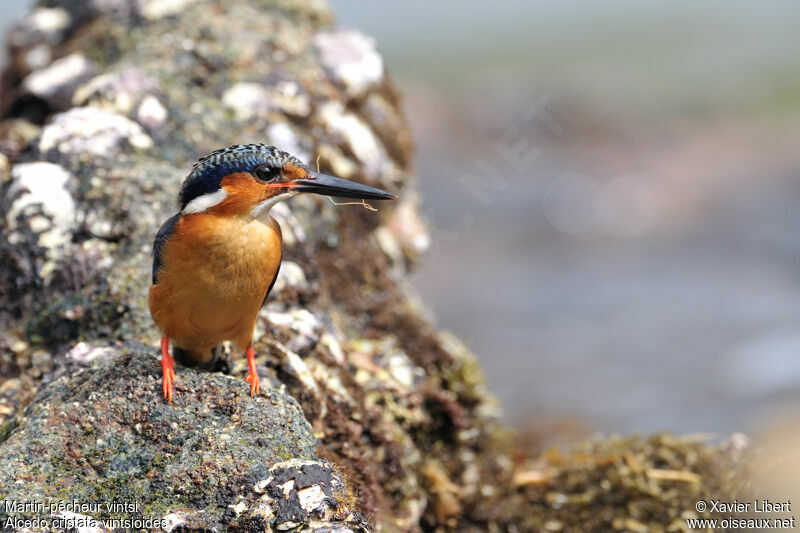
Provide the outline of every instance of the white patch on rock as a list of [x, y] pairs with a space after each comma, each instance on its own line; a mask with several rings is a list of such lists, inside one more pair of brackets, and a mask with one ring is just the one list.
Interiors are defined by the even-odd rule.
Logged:
[[149, 20], [156, 20], [161, 18], [179, 13], [197, 0], [139, 0], [139, 8], [141, 15]]
[[222, 100], [223, 105], [233, 111], [237, 119], [242, 120], [247, 120], [255, 116], [266, 104], [268, 94], [266, 90], [261, 84], [249, 82], [241, 82], [235, 84], [230, 87], [223, 93]]
[[272, 507], [272, 500], [268, 495], [264, 495], [259, 499], [251, 509], [249, 516], [256, 518], [261, 518], [266, 523], [270, 523], [275, 515], [275, 511]]
[[312, 361], [314, 363], [311, 370], [314, 377], [317, 383], [322, 383], [327, 391], [340, 403], [345, 403], [350, 405], [354, 405], [352, 393], [348, 392], [338, 375], [330, 372], [330, 368], [323, 364]]
[[279, 272], [272, 291], [273, 295], [279, 293], [288, 288], [300, 291], [308, 290], [308, 282], [303, 270], [297, 263], [290, 261], [282, 261]]
[[[238, 120], [248, 120], [258, 117], [266, 118], [269, 111], [277, 111], [294, 116], [307, 117], [311, 111], [311, 102], [309, 96], [302, 92], [298, 84], [288, 81], [282, 81], [270, 86], [254, 82], [240, 82], [232, 85], [224, 91], [222, 98], [223, 105], [234, 112], [235, 116]], [[284, 150], [297, 154], [297, 152], [287, 147], [283, 147]]]
[[114, 356], [118, 351], [108, 346], [95, 346], [85, 342], [79, 342], [66, 354], [66, 358], [80, 364], [87, 365], [98, 360], [107, 360]]
[[343, 86], [349, 96], [356, 97], [361, 96], [368, 90], [379, 83], [383, 79], [384, 71], [382, 58], [376, 49], [374, 39], [354, 30], [336, 30], [317, 33], [313, 38], [313, 42], [320, 52], [321, 62], [333, 79]]
[[119, 152], [122, 145], [126, 143], [137, 149], [146, 149], [153, 146], [153, 141], [144, 131], [140, 125], [122, 115], [93, 107], [78, 107], [57, 115], [50, 124], [44, 127], [39, 142], [39, 151], [44, 152], [53, 149], [65, 154], [80, 154], [87, 153], [98, 156], [110, 157]]
[[157, 130], [165, 125], [168, 117], [168, 111], [154, 95], [148, 95], [143, 99], [138, 108], [136, 114], [136, 120], [145, 127], [152, 131]]
[[73, 106], [81, 106], [90, 105], [126, 115], [132, 112], [137, 104], [141, 104], [146, 96], [151, 96], [158, 91], [158, 84], [157, 80], [135, 67], [128, 66], [120, 69], [102, 74], [91, 79], [76, 90], [72, 100]]
[[25, 52], [24, 60], [28, 68], [32, 70], [42, 69], [52, 61], [52, 51], [49, 45], [42, 43], [30, 47], [30, 49]]
[[312, 486], [301, 489], [297, 492], [300, 506], [308, 513], [310, 513], [322, 507], [324, 501], [326, 497], [325, 493], [319, 485], [312, 485]]
[[345, 364], [345, 355], [340, 343], [336, 336], [329, 332], [324, 332], [320, 338], [319, 343], [326, 347], [335, 361], [339, 364]]
[[349, 157], [344, 154], [337, 146], [326, 144], [322, 144], [317, 147], [317, 152], [321, 159], [325, 161], [332, 168], [334, 176], [346, 179], [351, 178], [359, 169], [358, 164]]
[[397, 351], [390, 356], [388, 362], [387, 369], [394, 380], [403, 386], [407, 389], [412, 389], [415, 379], [415, 370], [419, 370], [413, 364], [404, 352]]
[[387, 226], [381, 226], [373, 232], [379, 247], [383, 252], [391, 261], [394, 266], [404, 268], [405, 264], [402, 248], [397, 240]]
[[170, 533], [176, 528], [186, 523], [186, 522], [182, 517], [175, 513], [171, 513], [166, 515], [161, 519], [166, 523], [161, 527], [165, 532]]
[[273, 311], [269, 309], [265, 310], [266, 317], [270, 324], [280, 327], [287, 328], [293, 334], [292, 338], [287, 345], [288, 349], [295, 352], [303, 352], [312, 348], [319, 340], [324, 325], [320, 319], [305, 309], [300, 308], [297, 308], [284, 312]]
[[30, 31], [38, 32], [47, 36], [58, 33], [66, 29], [71, 22], [71, 18], [68, 12], [62, 8], [45, 8], [41, 7], [35, 9], [26, 17], [22, 23], [23, 28]]
[[392, 213], [387, 223], [388, 228], [399, 243], [403, 249], [409, 249], [417, 254], [423, 253], [430, 247], [431, 241], [430, 235], [425, 224], [420, 217], [416, 207], [417, 201], [415, 194], [411, 193], [403, 198]]
[[267, 319], [274, 325], [288, 327], [295, 333], [306, 334], [311, 334], [315, 328], [320, 327], [321, 323], [319, 319], [305, 309], [295, 309], [288, 312], [267, 311]]
[[285, 361], [285, 370], [297, 378], [305, 388], [309, 390], [316, 396], [318, 391], [318, 387], [309, 368], [300, 356], [283, 345], [277, 342], [271, 343], [284, 355]]
[[254, 485], [254, 491], [258, 494], [264, 494], [268, 485], [275, 479], [271, 476], [269, 478], [262, 480], [258, 482]]
[[313, 376], [308, 367], [300, 356], [290, 350], [285, 352], [286, 361], [291, 372], [297, 377], [304, 387], [316, 395], [318, 388]]
[[303, 466], [316, 465], [320, 465], [322, 464], [318, 461], [307, 459], [292, 458], [275, 464], [269, 469], [272, 476], [278, 470], [288, 468], [302, 469]]
[[28, 223], [31, 230], [36, 233], [42, 232], [50, 228], [50, 220], [47, 218], [40, 215], [35, 215], [28, 219]]
[[[66, 186], [72, 175], [59, 165], [47, 162], [35, 162], [18, 164], [11, 169], [12, 184], [9, 189], [9, 197], [19, 196], [15, 199], [6, 215], [6, 221], [9, 229], [13, 230], [18, 227], [17, 217], [28, 212], [38, 205], [49, 220], [30, 220], [34, 231], [41, 231], [37, 243], [47, 249], [52, 259], [57, 255], [54, 249], [70, 241], [72, 231], [76, 223], [76, 205]], [[38, 219], [42, 217], [32, 217]]]
[[387, 169], [387, 160], [384, 149], [371, 129], [356, 115], [345, 110], [344, 106], [338, 102], [328, 102], [319, 109], [319, 116], [326, 130], [337, 137], [347, 145], [358, 160], [363, 163], [365, 172], [372, 176], [381, 176]]
[[68, 105], [74, 90], [81, 81], [93, 75], [95, 67], [82, 53], [73, 53], [55, 61], [48, 67], [32, 72], [22, 82], [23, 89], [53, 105], [59, 106]]
[[241, 501], [236, 504], [235, 505], [231, 504], [227, 506], [232, 509], [236, 515], [236, 517], [240, 516], [243, 512], [247, 510], [247, 506], [245, 502]]
[[311, 104], [309, 96], [301, 91], [300, 87], [297, 83], [289, 81], [283, 81], [278, 83], [268, 91], [268, 96], [270, 104], [282, 111], [290, 115], [306, 117], [311, 113]]
[[290, 497], [291, 493], [294, 489], [295, 485], [295, 480], [291, 479], [280, 486], [284, 495], [287, 499]]

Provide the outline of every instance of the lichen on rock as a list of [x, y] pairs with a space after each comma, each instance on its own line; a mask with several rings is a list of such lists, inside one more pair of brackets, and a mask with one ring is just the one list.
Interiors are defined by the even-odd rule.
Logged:
[[52, 122], [43, 128], [38, 148], [41, 153], [46, 154], [52, 150], [66, 156], [85, 154], [100, 157], [109, 157], [114, 155], [126, 144], [134, 148], [143, 149], [153, 147], [152, 139], [144, 132], [140, 126], [126, 117], [94, 107], [77, 107], [55, 116]]
[[60, 257], [60, 252], [71, 239], [76, 224], [75, 203], [68, 187], [69, 182], [75, 180], [70, 173], [58, 165], [42, 161], [18, 164], [11, 169], [11, 181], [7, 194], [12, 200], [5, 217], [8, 231], [7, 238], [11, 244], [22, 244], [23, 238], [19, 231], [20, 224], [24, 224], [37, 238], [36, 243], [47, 250], [48, 263], [44, 263], [39, 270], [39, 277], [47, 278], [54, 261]]
[[80, 82], [89, 78], [93, 73], [95, 68], [85, 56], [79, 53], [74, 53], [57, 60], [45, 68], [32, 72], [22, 82], [23, 89], [47, 102], [54, 109], [69, 107], [73, 93]]

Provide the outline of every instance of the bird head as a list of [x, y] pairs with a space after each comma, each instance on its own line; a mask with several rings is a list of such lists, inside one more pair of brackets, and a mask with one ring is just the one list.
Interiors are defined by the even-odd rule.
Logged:
[[256, 218], [266, 216], [276, 203], [301, 193], [313, 193], [327, 196], [374, 200], [395, 199], [394, 195], [376, 188], [312, 171], [295, 157], [272, 146], [262, 144], [234, 145], [217, 151], [199, 159], [184, 182], [179, 195], [179, 207], [184, 215], [204, 212], [232, 216], [251, 216]]

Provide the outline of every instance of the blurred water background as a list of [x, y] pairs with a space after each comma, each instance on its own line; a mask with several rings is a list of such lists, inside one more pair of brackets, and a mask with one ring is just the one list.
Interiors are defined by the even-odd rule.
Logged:
[[609, 431], [752, 431], [797, 419], [800, 396], [800, 230], [800, 4], [793, 2], [654, 2], [616, 1], [466, 3], [451, 0], [420, 4], [365, 4], [356, 0], [334, 0], [341, 23], [374, 35], [395, 79], [403, 89], [417, 144], [417, 168], [427, 216], [433, 226], [434, 247], [415, 278], [416, 288], [435, 311], [439, 325], [457, 332], [480, 356], [492, 390], [499, 396], [510, 419], [524, 425], [575, 425]]
[[[429, 3], [368, 3], [355, 0], [332, 0], [342, 26], [357, 28], [375, 37], [391, 74], [403, 91], [416, 142], [416, 165], [425, 213], [432, 227], [433, 247], [412, 280], [424, 301], [432, 308], [439, 326], [454, 331], [475, 350], [508, 419], [522, 426], [569, 431], [758, 431], [798, 419], [800, 408], [800, 103], [800, 4], [788, 0], [645, 3], [631, 1], [537, 3], [514, 0], [498, 4], [445, 0]], [[3, 26], [14, 20], [30, 1], [6, 0], [0, 4]]]

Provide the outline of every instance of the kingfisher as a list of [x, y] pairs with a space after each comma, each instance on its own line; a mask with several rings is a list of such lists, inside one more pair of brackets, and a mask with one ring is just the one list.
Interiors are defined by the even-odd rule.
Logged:
[[[231, 341], [237, 349], [245, 351], [251, 395], [258, 394], [260, 381], [255, 365], [255, 354], [252, 343], [257, 316], [276, 280], [282, 259], [281, 227], [269, 212], [277, 203], [303, 193], [367, 200], [389, 200], [397, 197], [380, 189], [313, 171], [295, 157], [273, 146], [262, 144], [246, 144], [220, 149], [198, 160], [184, 181], [178, 195], [179, 212], [165, 221], [156, 234], [153, 246], [152, 282], [148, 297], [149, 312], [162, 334], [161, 345], [162, 388], [164, 399], [172, 403], [175, 382], [174, 359], [189, 365], [207, 365], [214, 360], [223, 341]], [[168, 352], [171, 340], [174, 357]]]

